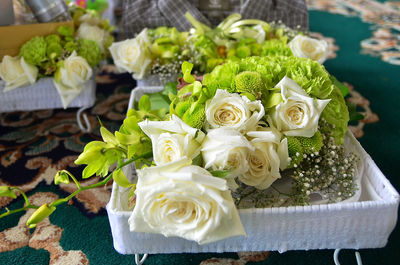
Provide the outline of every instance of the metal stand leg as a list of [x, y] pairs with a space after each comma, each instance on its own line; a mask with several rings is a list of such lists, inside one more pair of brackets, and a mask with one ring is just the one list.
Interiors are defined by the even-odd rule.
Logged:
[[142, 258], [142, 259], [139, 260], [140, 257], [139, 254], [135, 254], [135, 262], [137, 265], [141, 265], [144, 264], [144, 263], [148, 256], [148, 254], [144, 254]]
[[[341, 249], [336, 249], [333, 256], [335, 265], [340, 265], [339, 258], [339, 253]], [[358, 265], [362, 265], [362, 262], [360, 253], [357, 250], [355, 253], [357, 264]]]
[[85, 110], [89, 108], [86, 107], [81, 107], [77, 112], [76, 118], [77, 116], [77, 122], [79, 127], [81, 131], [87, 133], [91, 131], [91, 126], [87, 116], [86, 113], [83, 113], [83, 118], [85, 125], [85, 127], [82, 123], [81, 117], [81, 113]]

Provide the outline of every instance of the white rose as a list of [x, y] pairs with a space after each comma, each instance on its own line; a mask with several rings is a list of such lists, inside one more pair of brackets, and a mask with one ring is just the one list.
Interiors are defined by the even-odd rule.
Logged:
[[148, 67], [152, 61], [148, 47], [150, 46], [150, 42], [147, 33], [147, 29], [144, 29], [136, 38], [123, 41], [119, 42], [114, 42], [109, 48], [111, 54], [115, 64], [120, 72], [126, 72], [133, 73], [133, 77], [136, 79], [142, 79], [144, 76]]
[[38, 68], [25, 62], [24, 58], [19, 59], [18, 57], [12, 57], [5, 55], [0, 65], [0, 78], [5, 81], [5, 87], [4, 92], [9, 91], [18, 87], [20, 87], [34, 84], [36, 80], [38, 72]]
[[76, 34], [78, 38], [82, 39], [86, 39], [94, 41], [99, 45], [100, 49], [104, 52], [104, 47], [103, 43], [104, 43], [106, 37], [106, 33], [104, 30], [97, 26], [91, 25], [88, 23], [82, 23], [79, 27]]
[[83, 57], [77, 56], [75, 50], [69, 57], [64, 60], [63, 65], [55, 74], [54, 83], [57, 89], [62, 101], [64, 108], [65, 108], [71, 103], [73, 99], [77, 96], [83, 91], [85, 87], [85, 83], [92, 77], [92, 69], [85, 59]]
[[191, 160], [187, 158], [182, 159], [163, 166], [148, 167], [138, 171], [138, 182], [136, 188], [136, 205], [128, 221], [131, 231], [163, 234], [165, 237], [177, 236], [203, 244], [214, 242], [228, 237], [246, 235], [229, 190], [224, 179], [213, 177], [206, 169], [191, 165]]
[[146, 120], [138, 124], [144, 133], [149, 136], [152, 142], [153, 156], [154, 160], [157, 165], [165, 164], [180, 159], [185, 156], [192, 159], [200, 154], [201, 145], [205, 136], [204, 133], [197, 129], [191, 127], [182, 121], [183, 120], [173, 114], [170, 121], [152, 121]]
[[102, 21], [101, 17], [96, 16], [90, 13], [86, 13], [79, 18], [79, 22], [83, 23], [87, 23], [91, 25], [95, 25], [97, 26], [101, 24], [102, 22]]
[[264, 108], [260, 100], [250, 101], [247, 97], [239, 95], [235, 93], [231, 94], [225, 90], [218, 89], [214, 97], [206, 102], [205, 112], [206, 116], [205, 129], [213, 129], [223, 127], [228, 127], [243, 132], [253, 130], [256, 126], [258, 122], [265, 114]]
[[[249, 170], [244, 174], [239, 176], [239, 180], [247, 185], [256, 187], [258, 189], [265, 189], [271, 186], [271, 185], [276, 179], [280, 178], [279, 168], [287, 163], [288, 156], [284, 157], [286, 153], [281, 151], [287, 149], [287, 142], [280, 142], [281, 135], [275, 128], [261, 128], [257, 131], [252, 131], [247, 133], [247, 136], [251, 138], [251, 143], [255, 149], [255, 152], [250, 152], [248, 160]], [[284, 163], [281, 163], [281, 155]]]
[[293, 40], [289, 42], [289, 46], [294, 56], [304, 58], [308, 58], [317, 61], [322, 64], [326, 59], [328, 55], [328, 43], [324, 40], [319, 40], [315, 39], [305, 36], [301, 35], [297, 35]]
[[280, 88], [283, 101], [278, 105], [276, 107], [272, 114], [272, 120], [275, 126], [279, 131], [288, 136], [293, 136], [312, 137], [317, 130], [319, 118], [321, 113], [330, 100], [320, 100], [311, 98], [295, 81], [285, 76], [276, 86], [276, 88]]
[[219, 170], [227, 170], [231, 172], [227, 178], [229, 187], [234, 190], [238, 187], [234, 180], [234, 178], [248, 171], [249, 167], [248, 162], [248, 154], [254, 151], [254, 147], [250, 143], [240, 132], [230, 128], [219, 128], [208, 131], [205, 139], [203, 142], [201, 150], [206, 169]]

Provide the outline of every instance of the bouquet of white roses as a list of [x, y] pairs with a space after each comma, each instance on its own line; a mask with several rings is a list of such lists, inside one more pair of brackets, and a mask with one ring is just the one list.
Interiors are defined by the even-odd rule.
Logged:
[[[193, 66], [189, 61], [181, 64], [185, 85], [178, 90], [176, 85], [168, 84], [161, 93], [142, 96], [135, 109], [130, 109], [120, 129], [114, 133], [101, 126], [102, 141], [94, 141], [87, 144], [75, 163], [87, 165], [81, 174], [84, 179], [98, 174], [106, 179], [94, 185], [83, 187], [72, 174], [64, 170], [59, 171], [55, 177], [55, 183], [69, 183], [70, 178], [76, 183], [78, 190], [69, 196], [41, 206], [34, 206], [27, 202], [25, 208], [39, 208], [26, 223], [32, 227], [52, 213], [59, 204], [67, 201], [81, 191], [102, 185], [113, 179], [120, 186], [130, 190], [129, 205], [133, 210], [129, 220], [130, 231], [157, 233], [167, 236], [177, 236], [203, 244], [217, 241], [232, 236], [245, 235], [237, 209], [341, 202], [354, 196], [358, 187], [355, 179], [357, 158], [353, 153], [346, 151], [343, 145], [349, 114], [339, 82], [327, 73], [322, 65], [312, 60], [290, 56], [270, 56], [266, 57], [251, 57], [226, 63], [217, 67], [199, 81], [191, 73]], [[131, 183], [121, 168], [135, 161], [138, 177]], [[15, 197], [15, 187], [1, 187], [1, 196]], [[159, 108], [160, 97], [168, 108]], [[11, 210], [0, 217], [12, 214]]]
[[313, 59], [323, 64], [328, 54], [328, 46], [327, 42], [308, 37], [305, 32], [301, 32], [276, 23], [269, 23], [255, 19], [247, 19], [241, 20], [240, 14], [232, 14], [213, 29], [194, 19], [188, 12], [185, 17], [192, 23], [193, 27], [189, 32], [178, 32], [176, 28], [160, 27], [153, 29], [144, 29], [134, 38], [114, 43], [110, 48], [110, 52], [119, 71], [132, 73], [135, 79], [140, 80], [152, 75], [159, 75], [166, 80], [177, 76], [180, 72], [180, 66], [185, 60], [194, 64], [193, 72], [197, 75], [211, 72], [216, 66], [230, 60], [238, 60], [252, 56], [269, 56], [274, 55], [293, 56]]
[[65, 108], [71, 103], [73, 99], [83, 91], [85, 84], [93, 75], [93, 68], [99, 65], [100, 61], [106, 58], [108, 48], [114, 40], [111, 34], [112, 27], [95, 13], [78, 8], [71, 9], [74, 20], [74, 28], [66, 26], [61, 26], [58, 30], [57, 34], [52, 34], [45, 36], [38, 36], [34, 37], [25, 43], [21, 48], [18, 56], [13, 57], [5, 55], [0, 65], [0, 77], [5, 83], [3, 92], [6, 92], [21, 87], [32, 85], [40, 78], [45, 77], [54, 77], [54, 84], [61, 98], [62, 103]]

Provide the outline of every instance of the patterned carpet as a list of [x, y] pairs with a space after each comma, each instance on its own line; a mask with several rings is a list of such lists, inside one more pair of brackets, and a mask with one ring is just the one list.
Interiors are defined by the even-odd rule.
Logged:
[[[351, 126], [354, 134], [360, 138], [361, 143], [396, 188], [400, 190], [400, 181], [396, 177], [399, 170], [400, 124], [398, 120], [400, 110], [396, 107], [400, 99], [400, 89], [398, 80], [399, 36], [400, 23], [398, 19], [399, 4], [390, 2], [380, 5], [377, 1], [345, 0], [338, 1], [310, 0], [310, 30], [329, 36], [334, 52], [325, 64], [328, 70], [342, 81], [350, 82], [352, 88], [350, 98], [367, 117], [359, 123]], [[64, 197], [75, 189], [72, 185], [55, 186], [52, 181], [56, 171], [65, 167], [78, 177], [83, 167], [74, 166], [73, 162], [87, 142], [100, 138], [97, 117], [112, 131], [118, 128], [125, 115], [130, 91], [136, 85], [129, 75], [115, 75], [111, 66], [97, 77], [97, 100], [95, 106], [86, 111], [93, 129], [91, 133], [81, 133], [76, 123], [76, 109], [4, 113], [0, 115], [0, 185], [17, 185], [26, 192], [32, 201], [41, 204], [58, 197]], [[84, 192], [68, 204], [59, 207], [53, 215], [34, 230], [30, 230], [24, 226], [29, 212], [8, 216], [0, 221], [0, 264], [135, 264], [133, 256], [120, 255], [113, 249], [111, 233], [104, 207], [109, 200], [110, 186]], [[150, 255], [145, 264], [326, 264], [333, 264], [333, 250], [314, 251], [291, 251], [281, 254], [277, 252], [242, 253], [220, 253], [157, 255]], [[397, 247], [400, 243], [400, 234], [398, 227], [389, 239], [389, 243], [384, 249], [360, 250], [364, 264], [391, 264], [400, 257]], [[341, 264], [355, 264], [354, 250], [344, 250], [340, 255]], [[1, 198], [0, 207], [6, 206], [11, 209], [20, 208], [24, 202], [20, 199], [13, 201]], [[93, 179], [86, 183], [97, 181]]]

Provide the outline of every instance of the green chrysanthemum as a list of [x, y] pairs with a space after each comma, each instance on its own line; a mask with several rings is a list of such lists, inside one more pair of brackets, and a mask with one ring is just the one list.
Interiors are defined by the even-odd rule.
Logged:
[[297, 137], [287, 137], [288, 146], [288, 150], [289, 156], [291, 159], [291, 161], [288, 167], [292, 167], [296, 164], [297, 166], [303, 159], [303, 149], [301, 144]]
[[303, 149], [304, 153], [314, 153], [319, 151], [323, 145], [323, 141], [321, 133], [318, 131], [311, 137], [297, 137], [297, 139], [301, 145], [302, 149]]
[[200, 129], [202, 128], [206, 118], [205, 111], [205, 105], [203, 104], [198, 104], [194, 110], [192, 112], [190, 108], [186, 111], [182, 118], [183, 121], [190, 126], [194, 128]]
[[257, 72], [249, 71], [245, 71], [240, 73], [235, 77], [234, 82], [235, 80], [236, 91], [240, 93], [255, 93], [260, 92], [263, 90], [264, 86], [263, 81], [261, 75]]
[[46, 52], [47, 44], [44, 38], [45, 37], [37, 36], [31, 39], [22, 46], [20, 50], [19, 56], [24, 58], [25, 61], [31, 64], [38, 66], [43, 62], [47, 60]]

